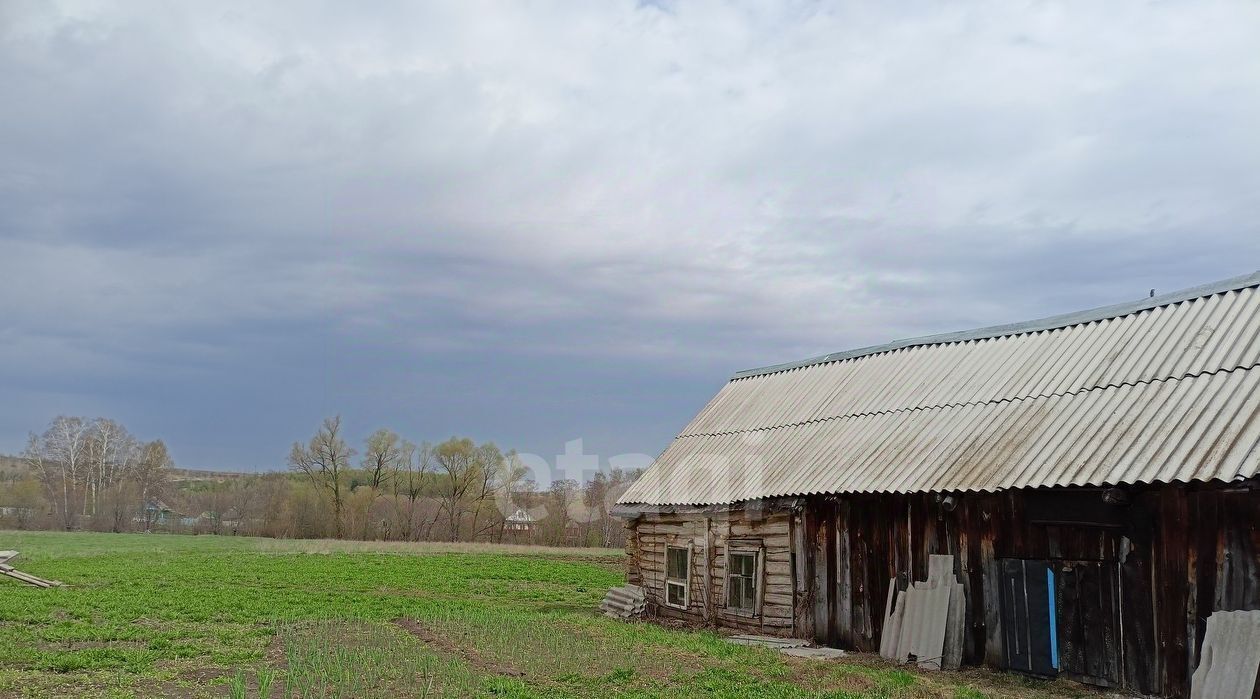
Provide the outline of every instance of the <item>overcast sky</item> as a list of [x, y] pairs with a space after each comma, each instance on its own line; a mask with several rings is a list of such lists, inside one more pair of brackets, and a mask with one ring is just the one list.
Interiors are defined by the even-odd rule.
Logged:
[[1137, 298], [1260, 269], [1260, 3], [938, 3], [482, 2], [421, 3], [0, 1], [0, 452], [15, 453], [56, 414], [114, 416], [143, 438], [164, 438], [183, 467], [247, 469], [281, 468], [290, 442], [310, 436], [322, 417], [341, 412], [354, 440], [383, 425], [417, 441], [465, 434], [550, 458], [581, 437], [588, 453], [656, 455], [733, 371], [909, 336], [1008, 322]]

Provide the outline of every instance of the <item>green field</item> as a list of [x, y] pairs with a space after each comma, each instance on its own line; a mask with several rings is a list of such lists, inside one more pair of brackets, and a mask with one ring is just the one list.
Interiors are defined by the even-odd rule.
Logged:
[[771, 651], [730, 645], [716, 634], [613, 621], [595, 613], [605, 589], [623, 581], [619, 551], [275, 540], [201, 536], [78, 534], [0, 531], [0, 549], [18, 549], [21, 570], [67, 583], [67, 587], [42, 591], [0, 577], [0, 696], [59, 697], [293, 697], [302, 696], [377, 697], [476, 696], [499, 697], [990, 697], [1071, 696], [1079, 693], [1067, 683], [1030, 684], [1015, 677], [978, 671], [928, 674], [902, 670], [865, 655], [832, 662], [789, 660]]

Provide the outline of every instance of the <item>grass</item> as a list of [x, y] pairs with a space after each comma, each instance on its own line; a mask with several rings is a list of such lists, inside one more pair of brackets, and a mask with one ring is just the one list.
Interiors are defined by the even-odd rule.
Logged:
[[929, 674], [903, 670], [866, 655], [829, 663], [788, 659], [768, 650], [731, 645], [713, 633], [610, 620], [594, 613], [607, 587], [623, 582], [620, 552], [529, 547], [264, 540], [250, 538], [9, 532], [0, 531], [0, 547], [22, 550], [21, 569], [68, 583], [63, 589], [41, 590], [0, 579], [0, 697], [467, 697], [779, 697], [946, 697], [950, 698], [1072, 696], [1079, 691], [1066, 683], [1030, 684], [1017, 678], [979, 671]]

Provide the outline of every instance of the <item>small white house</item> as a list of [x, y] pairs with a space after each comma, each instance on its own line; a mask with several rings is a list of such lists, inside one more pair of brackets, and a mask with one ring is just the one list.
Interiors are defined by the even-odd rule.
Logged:
[[505, 518], [505, 531], [525, 533], [533, 531], [537, 525], [537, 520], [524, 509], [518, 508], [513, 514]]

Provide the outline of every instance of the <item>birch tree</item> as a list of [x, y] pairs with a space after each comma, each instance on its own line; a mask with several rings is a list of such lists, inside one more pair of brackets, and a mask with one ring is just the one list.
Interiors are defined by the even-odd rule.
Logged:
[[42, 435], [31, 434], [22, 457], [39, 478], [47, 493], [58, 519], [66, 531], [73, 529], [76, 519], [77, 490], [87, 467], [87, 444], [91, 431], [91, 423], [80, 417], [58, 416]]
[[122, 497], [121, 490], [132, 469], [139, 454], [139, 444], [125, 427], [113, 420], [105, 418], [97, 418], [91, 422], [86, 444], [87, 466], [85, 474], [84, 501], [84, 512], [95, 517], [100, 511], [102, 497], [108, 494], [113, 511], [114, 529], [120, 528], [118, 508], [123, 508], [130, 499]]

